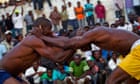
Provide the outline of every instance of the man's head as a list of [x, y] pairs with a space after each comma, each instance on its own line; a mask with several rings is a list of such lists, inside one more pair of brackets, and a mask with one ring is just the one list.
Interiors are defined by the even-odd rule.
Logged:
[[51, 77], [52, 77], [52, 69], [49, 69], [48, 67], [47, 72], [48, 76]]
[[34, 61], [33, 66], [34, 70], [37, 71], [40, 64], [39, 65], [39, 61], [35, 62]]
[[32, 11], [31, 10], [27, 12], [29, 13], [27, 14], [32, 15]]
[[90, 3], [90, 0], [87, 0], [87, 3]]
[[7, 42], [11, 42], [12, 40], [12, 32], [10, 31], [6, 31], [5, 34], [6, 40]]
[[68, 7], [71, 7], [72, 6], [70, 1], [69, 3], [68, 1]]
[[41, 17], [39, 18], [34, 22], [33, 27], [34, 28], [39, 28], [41, 30], [43, 35], [48, 35], [52, 34], [51, 28], [52, 30], [52, 25], [50, 21], [47, 19], [43, 17]]
[[78, 7], [82, 6], [81, 5], [80, 1], [78, 1], [77, 4]]
[[97, 3], [97, 4], [101, 4], [101, 1], [98, 0]]
[[125, 23], [125, 18], [126, 17], [122, 16], [119, 18], [120, 24], [120, 25], [124, 25]]
[[79, 54], [75, 54], [74, 57], [74, 61], [78, 66], [80, 64], [81, 60], [81, 55]]

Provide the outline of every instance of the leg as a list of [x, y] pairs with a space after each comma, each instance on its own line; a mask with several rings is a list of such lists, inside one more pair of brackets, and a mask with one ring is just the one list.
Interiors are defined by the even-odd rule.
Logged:
[[119, 84], [123, 81], [131, 77], [130, 76], [129, 74], [128, 74], [119, 67], [116, 67], [118, 68], [114, 71], [112, 73], [109, 77], [106, 82], [106, 84]]
[[128, 78], [130, 79], [126, 80], [125, 84], [139, 84], [139, 81], [133, 78]]
[[12, 78], [7, 79], [3, 84], [22, 84], [20, 82], [15, 79], [11, 77]]

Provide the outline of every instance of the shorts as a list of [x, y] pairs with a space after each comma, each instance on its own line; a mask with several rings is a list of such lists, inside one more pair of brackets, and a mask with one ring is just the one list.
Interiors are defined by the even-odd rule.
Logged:
[[[10, 78], [14, 76], [11, 75], [6, 71], [2, 69], [0, 69], [0, 84], [4, 84], [5, 81]], [[13, 77], [20, 82], [24, 82], [23, 81], [22, 79], [18, 77]]]
[[138, 80], [140, 80], [140, 40], [137, 40], [132, 46], [130, 53], [126, 56], [118, 66], [123, 70], [129, 74], [129, 75]]

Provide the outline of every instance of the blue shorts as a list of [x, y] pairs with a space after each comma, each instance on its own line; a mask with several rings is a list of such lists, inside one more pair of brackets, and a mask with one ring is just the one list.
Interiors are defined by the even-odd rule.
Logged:
[[11, 75], [6, 71], [2, 69], [0, 69], [0, 84], [2, 84], [8, 79], [11, 77], [15, 78], [16, 79], [20, 82], [23, 82], [23, 80], [18, 77], [14, 77]]

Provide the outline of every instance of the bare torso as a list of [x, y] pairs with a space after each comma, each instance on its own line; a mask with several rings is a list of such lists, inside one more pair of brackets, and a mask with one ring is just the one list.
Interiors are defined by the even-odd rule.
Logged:
[[[137, 35], [131, 32], [130, 32], [123, 30], [114, 29], [102, 28], [98, 28], [100, 29], [95, 29], [94, 31], [94, 29], [90, 31], [92, 33], [89, 33], [92, 39], [93, 39], [93, 43], [95, 43], [95, 44], [103, 49], [111, 50], [120, 52], [122, 54], [128, 54], [128, 53], [130, 50], [133, 44], [136, 40], [140, 39], [140, 37]], [[94, 32], [94, 37], [93, 35]]]
[[[39, 44], [42, 42], [43, 42], [43, 41], [39, 39], [34, 36], [29, 36], [27, 37], [16, 46], [7, 54], [4, 56], [1, 62], [1, 69], [3, 69], [7, 71], [11, 74], [15, 76], [16, 76], [20, 73], [24, 71], [31, 66], [32, 66], [32, 63], [40, 59], [41, 56], [37, 53], [33, 47], [34, 45]], [[51, 54], [54, 55], [58, 52], [63, 52], [63, 50], [59, 48], [51, 47], [47, 47], [49, 48], [53, 48], [53, 52], [55, 52]]]

